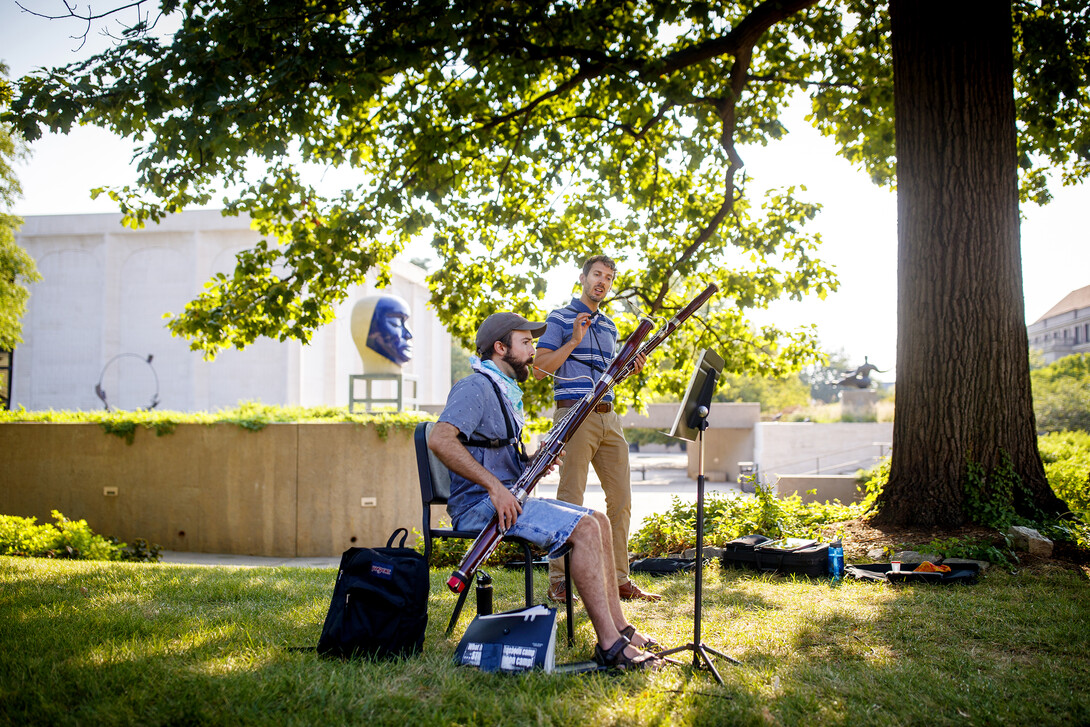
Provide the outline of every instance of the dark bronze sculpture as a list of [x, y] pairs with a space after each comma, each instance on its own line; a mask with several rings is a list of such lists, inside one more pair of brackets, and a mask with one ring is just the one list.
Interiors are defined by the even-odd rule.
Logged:
[[871, 371], [880, 373], [884, 372], [873, 365], [869, 364], [869, 359], [865, 355], [864, 364], [858, 367], [845, 378], [835, 384], [842, 388], [850, 388], [865, 389], [869, 388], [872, 382], [870, 375]]

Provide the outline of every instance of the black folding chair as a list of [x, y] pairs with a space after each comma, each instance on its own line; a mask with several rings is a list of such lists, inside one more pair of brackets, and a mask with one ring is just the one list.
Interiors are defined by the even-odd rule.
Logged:
[[[414, 438], [422, 503], [422, 532], [425, 543], [425, 558], [429, 565], [432, 548], [432, 540], [436, 538], [475, 540], [480, 532], [431, 527], [431, 505], [446, 505], [450, 492], [450, 471], [429, 449], [427, 443], [434, 422], [422, 422], [415, 427]], [[520, 538], [504, 536], [504, 540], [517, 543], [521, 546], [524, 557], [525, 593], [527, 607], [534, 605], [533, 582], [533, 557], [529, 541]], [[574, 645], [572, 590], [570, 572], [570, 545], [565, 545], [564, 551], [568, 645]], [[446, 631], [447, 635], [451, 633], [458, 620], [466, 599], [471, 589], [468, 584], [459, 597]]]

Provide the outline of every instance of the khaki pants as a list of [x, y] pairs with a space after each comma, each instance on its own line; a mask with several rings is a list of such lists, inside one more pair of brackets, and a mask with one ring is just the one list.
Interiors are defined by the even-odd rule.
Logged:
[[[565, 453], [560, 468], [560, 479], [556, 499], [578, 505], [583, 504], [589, 468], [593, 466], [601, 482], [606, 501], [606, 513], [611, 523], [616, 575], [618, 586], [629, 580], [628, 536], [631, 517], [631, 489], [628, 445], [624, 437], [619, 416], [613, 411], [606, 413], [591, 413], [563, 448]], [[564, 581], [563, 558], [549, 562], [549, 581], [554, 584]], [[554, 412], [554, 424], [567, 412], [563, 408]]]

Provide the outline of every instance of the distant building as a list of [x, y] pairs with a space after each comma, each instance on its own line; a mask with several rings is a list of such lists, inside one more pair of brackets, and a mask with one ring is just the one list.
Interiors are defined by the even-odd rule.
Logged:
[[[164, 313], [179, 313], [215, 273], [231, 274], [237, 253], [262, 239], [245, 217], [225, 217], [217, 210], [196, 210], [170, 216], [161, 223], [138, 230], [123, 228], [119, 214], [27, 216], [15, 240], [35, 258], [42, 280], [30, 286], [30, 298], [23, 324], [23, 341], [10, 360], [12, 408], [88, 410], [104, 408], [95, 388], [99, 383], [112, 407], [131, 410], [147, 407], [158, 389], [159, 410], [212, 411], [250, 400], [279, 405], [347, 405], [349, 375], [362, 373], [362, 363], [350, 331], [351, 308], [360, 297], [378, 292], [372, 278], [350, 290], [348, 298], [335, 309], [335, 320], [315, 331], [309, 344], [260, 339], [242, 351], [228, 349], [209, 362], [165, 328]], [[393, 261], [390, 286], [381, 290], [402, 297], [409, 305], [414, 354], [401, 372], [419, 378], [419, 403], [442, 405], [450, 388], [450, 336], [427, 306], [429, 295], [423, 269], [402, 260]]]
[[1090, 285], [1082, 288], [1072, 291], [1027, 329], [1030, 348], [1039, 350], [1043, 355], [1045, 364], [1051, 363], [1065, 356], [1080, 353], [1090, 353]]

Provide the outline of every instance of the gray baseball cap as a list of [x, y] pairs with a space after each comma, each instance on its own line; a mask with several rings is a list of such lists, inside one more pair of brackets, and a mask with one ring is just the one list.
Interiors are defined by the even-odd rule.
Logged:
[[546, 330], [546, 323], [531, 322], [514, 312], [499, 312], [488, 316], [479, 327], [476, 338], [476, 344], [478, 355], [485, 351], [491, 351], [493, 344], [501, 339], [508, 333], [515, 330], [528, 330], [535, 339]]

